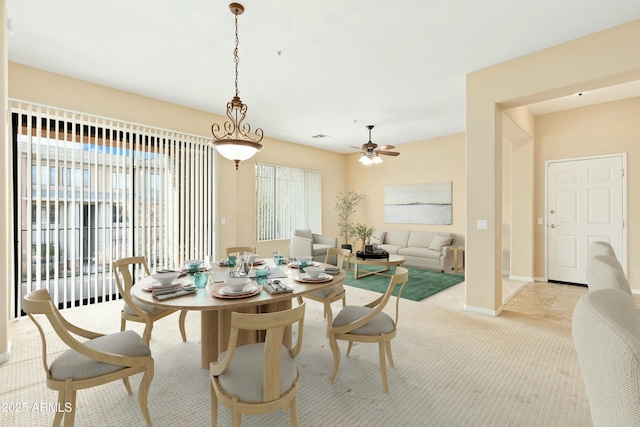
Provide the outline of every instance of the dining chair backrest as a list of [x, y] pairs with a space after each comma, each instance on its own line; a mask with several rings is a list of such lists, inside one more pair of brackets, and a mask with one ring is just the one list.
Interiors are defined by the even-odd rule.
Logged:
[[226, 248], [226, 252], [227, 256], [235, 254], [240, 255], [244, 253], [256, 253], [256, 249], [255, 247], [245, 246], [239, 246], [235, 247], [230, 247]]
[[150, 271], [144, 256], [135, 256], [133, 257], [128, 257], [119, 259], [112, 262], [112, 267], [113, 265], [117, 285], [123, 298], [125, 293], [129, 294], [133, 285], [133, 269], [139, 265], [144, 270], [145, 276], [150, 276]]
[[[40, 289], [27, 294], [23, 299], [23, 309], [36, 326], [40, 333], [43, 346], [42, 362], [48, 378], [52, 378], [47, 360], [47, 335], [37, 319], [36, 315], [44, 315], [55, 332], [62, 341], [70, 348], [76, 348], [82, 344], [68, 331], [73, 331], [78, 329], [77, 327], [66, 320], [52, 302], [49, 292], [45, 289]], [[102, 335], [88, 331], [82, 331], [87, 333], [81, 336], [90, 335], [86, 338], [96, 338]]]
[[[294, 359], [301, 350], [305, 303], [294, 308], [282, 311], [256, 314], [231, 312], [229, 343], [226, 351], [219, 356], [218, 361], [210, 363], [211, 403], [211, 425], [216, 427], [218, 415], [218, 402], [221, 402], [231, 410], [232, 426], [240, 426], [242, 414], [257, 414], [271, 412], [281, 408], [289, 412], [292, 426], [298, 426], [297, 398], [299, 383], [299, 373]], [[238, 346], [240, 331], [264, 331], [264, 342]], [[297, 339], [295, 345], [283, 345], [283, 339], [297, 322]]]
[[[338, 248], [327, 248], [327, 253], [325, 258], [324, 263], [336, 265], [341, 269], [345, 268], [344, 267], [344, 260], [348, 258], [351, 253], [348, 249]], [[335, 264], [332, 262], [335, 258]]]
[[[131, 295], [131, 290], [134, 284], [134, 272], [137, 267], [143, 269], [145, 277], [150, 275], [150, 270], [144, 256], [135, 256], [116, 260], [112, 262], [117, 288], [124, 301], [124, 305], [121, 315], [121, 331], [125, 330], [127, 321], [141, 322], [146, 324], [143, 336], [144, 341], [149, 345], [154, 322], [175, 312], [175, 310], [162, 309], [145, 304], [136, 302]], [[187, 340], [185, 325], [187, 310], [181, 310], [179, 321], [179, 327], [183, 342]]]

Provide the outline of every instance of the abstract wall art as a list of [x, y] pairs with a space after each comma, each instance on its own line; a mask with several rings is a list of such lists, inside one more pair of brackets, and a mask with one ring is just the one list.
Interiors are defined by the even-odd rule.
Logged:
[[385, 223], [398, 224], [425, 224], [452, 225], [452, 182], [445, 182], [392, 186], [385, 186]]

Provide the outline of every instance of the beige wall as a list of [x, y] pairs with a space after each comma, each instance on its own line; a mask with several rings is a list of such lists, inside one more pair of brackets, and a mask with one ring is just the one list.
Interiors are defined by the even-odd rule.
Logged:
[[[457, 243], [464, 246], [465, 182], [464, 133], [398, 145], [396, 148], [401, 154], [396, 157], [383, 156], [383, 163], [377, 165], [365, 166], [358, 162], [360, 154], [347, 155], [347, 188], [365, 196], [357, 207], [357, 211], [352, 218], [354, 222], [361, 222], [376, 228], [390, 228], [446, 231], [454, 233], [458, 236]], [[386, 224], [384, 220], [384, 187], [388, 185], [400, 185], [439, 182], [452, 181], [453, 195], [453, 220], [451, 225]], [[378, 142], [384, 144], [390, 142]]]
[[[640, 253], [640, 184], [640, 97], [539, 116], [536, 118], [535, 183], [535, 217], [546, 217], [544, 210], [545, 184], [545, 162], [551, 160], [565, 159], [610, 154], [627, 153], [627, 255], [628, 263], [627, 272], [630, 285], [640, 292], [640, 265], [633, 262]], [[535, 276], [545, 278], [544, 227], [536, 227]]]
[[[501, 283], [502, 252], [501, 248], [502, 200], [502, 170], [503, 114], [504, 110], [540, 101], [640, 79], [640, 59], [635, 44], [629, 41], [640, 39], [640, 20], [638, 20], [472, 73], [467, 76], [467, 98], [466, 157], [475, 161], [468, 161], [466, 170], [467, 194], [467, 232], [466, 309], [495, 315], [500, 313], [502, 306]], [[489, 230], [477, 230], [474, 225], [478, 219], [486, 219], [489, 223]]]

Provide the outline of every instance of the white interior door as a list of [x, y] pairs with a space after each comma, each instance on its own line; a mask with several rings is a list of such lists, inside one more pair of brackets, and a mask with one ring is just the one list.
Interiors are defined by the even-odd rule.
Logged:
[[615, 156], [552, 162], [547, 162], [547, 252], [548, 280], [586, 284], [585, 267], [590, 243], [594, 241], [606, 241], [612, 244], [621, 263], [626, 266], [624, 250], [626, 246], [624, 223], [625, 207], [625, 197], [624, 173], [625, 159], [623, 154]]

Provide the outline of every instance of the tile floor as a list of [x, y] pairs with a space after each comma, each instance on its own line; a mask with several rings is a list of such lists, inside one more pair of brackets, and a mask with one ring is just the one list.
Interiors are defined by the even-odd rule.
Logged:
[[[571, 285], [555, 283], [537, 282], [533, 282], [528, 284], [523, 288], [506, 303], [503, 310], [515, 312], [533, 317], [544, 318], [569, 323], [571, 323], [572, 315], [576, 304], [582, 295], [588, 292], [588, 288], [584, 286]], [[637, 305], [640, 306], [640, 295], [633, 294]]]

